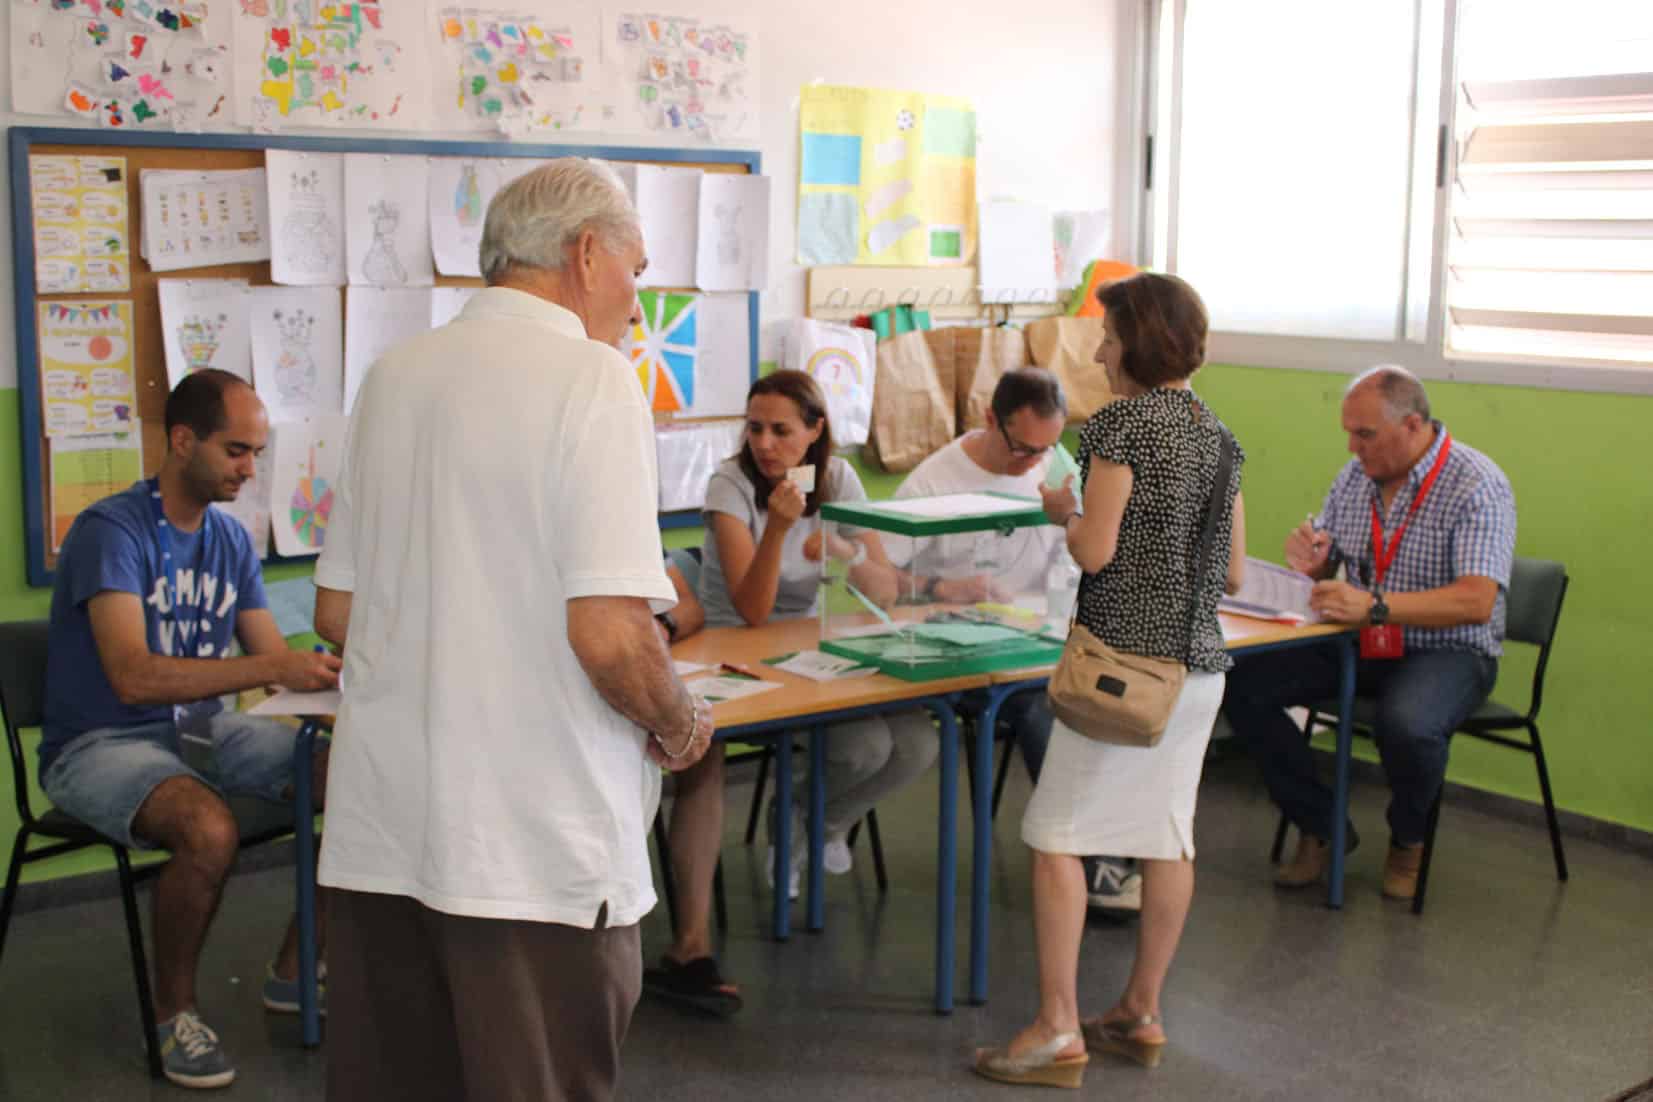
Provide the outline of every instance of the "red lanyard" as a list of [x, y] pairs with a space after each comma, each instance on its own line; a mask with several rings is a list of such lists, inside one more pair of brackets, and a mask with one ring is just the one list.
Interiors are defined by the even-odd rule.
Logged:
[[1385, 546], [1382, 523], [1376, 501], [1371, 502], [1372, 528], [1372, 543], [1374, 559], [1374, 584], [1380, 586], [1387, 571], [1397, 554], [1401, 540], [1409, 524], [1433, 486], [1449, 455], [1452, 442], [1449, 434], [1443, 431], [1444, 438], [1436, 460], [1419, 488], [1391, 542]]

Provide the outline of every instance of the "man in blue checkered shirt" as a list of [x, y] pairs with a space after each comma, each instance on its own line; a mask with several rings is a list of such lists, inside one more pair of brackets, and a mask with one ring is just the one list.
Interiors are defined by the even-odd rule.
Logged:
[[[1430, 811], [1444, 781], [1450, 734], [1483, 702], [1494, 684], [1504, 631], [1506, 590], [1512, 569], [1516, 524], [1514, 496], [1507, 478], [1491, 459], [1451, 437], [1443, 423], [1432, 419], [1424, 387], [1404, 368], [1384, 365], [1362, 374], [1347, 388], [1341, 415], [1353, 458], [1334, 481], [1321, 511], [1290, 534], [1284, 547], [1288, 565], [1317, 579], [1310, 605], [1325, 620], [1363, 627], [1356, 693], [1376, 702], [1375, 739], [1392, 792], [1388, 815], [1391, 838], [1382, 891], [1387, 898], [1413, 899]], [[1275, 877], [1281, 887], [1303, 887], [1319, 881], [1327, 865], [1333, 803], [1331, 789], [1316, 779], [1311, 749], [1284, 709], [1336, 697], [1339, 680], [1338, 658], [1325, 647], [1242, 656], [1229, 676], [1223, 710], [1260, 763], [1270, 794], [1300, 833], [1297, 855]]]

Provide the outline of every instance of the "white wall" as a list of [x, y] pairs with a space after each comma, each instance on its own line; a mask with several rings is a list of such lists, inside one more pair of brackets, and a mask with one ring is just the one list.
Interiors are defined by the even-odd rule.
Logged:
[[[794, 262], [798, 154], [797, 109], [800, 87], [814, 81], [968, 97], [978, 111], [978, 194], [983, 198], [1010, 196], [1047, 203], [1057, 209], [1107, 208], [1114, 211], [1114, 255], [1128, 256], [1129, 231], [1116, 197], [1130, 194], [1121, 135], [1129, 133], [1132, 28], [1140, 0], [1030, 0], [1025, 9], [995, 0], [844, 0], [807, 4], [789, 0], [670, 0], [638, 5], [651, 10], [723, 16], [759, 34], [763, 171], [775, 179], [769, 289], [762, 295], [762, 358], [776, 358], [778, 323], [802, 313], [805, 299], [805, 271]], [[0, 387], [16, 387], [12, 273], [9, 261], [0, 266]], [[8, 112], [0, 116], [3, 125], [65, 126], [68, 116], [24, 116]], [[9, 44], [0, 54], [0, 84], [10, 105], [9, 24], [0, 31]], [[596, 143], [644, 145], [633, 136], [590, 134], [574, 139]], [[0, 221], [0, 255], [11, 256], [9, 215]], [[0, 178], [0, 210], [10, 210], [9, 178]], [[342, 136], [379, 136], [362, 131], [316, 132]], [[474, 135], [424, 135], [475, 139]]]

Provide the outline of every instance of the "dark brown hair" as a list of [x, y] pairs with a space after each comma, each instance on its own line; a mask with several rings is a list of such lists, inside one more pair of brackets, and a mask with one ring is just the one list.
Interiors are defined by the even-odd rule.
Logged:
[[[796, 405], [805, 428], [812, 431], [818, 424], [823, 431], [807, 451], [803, 462], [814, 466], [816, 473], [815, 487], [806, 497], [805, 516], [815, 516], [822, 501], [828, 474], [828, 466], [833, 450], [832, 434], [825, 397], [813, 376], [798, 370], [778, 370], [755, 381], [748, 391], [747, 402], [760, 395], [776, 395], [789, 399]], [[756, 506], [765, 511], [774, 484], [761, 471], [752, 455], [749, 442], [744, 437], [737, 457], [740, 469], [754, 485]]]
[[224, 394], [236, 386], [250, 386], [246, 381], [231, 373], [220, 369], [206, 368], [185, 376], [169, 394], [164, 407], [164, 425], [169, 442], [172, 429], [179, 425], [187, 426], [198, 440], [204, 440], [225, 428], [228, 419]]
[[1123, 347], [1121, 369], [1143, 387], [1152, 388], [1190, 377], [1204, 363], [1208, 318], [1204, 304], [1192, 287], [1178, 277], [1154, 273], [1144, 273], [1104, 284], [1097, 292], [1097, 300], [1105, 308], [1108, 325]]
[[1050, 371], [1037, 367], [1025, 367], [1006, 371], [1000, 378], [992, 395], [991, 408], [998, 423], [1003, 427], [1014, 414], [1030, 408], [1038, 419], [1067, 414], [1067, 402], [1058, 379]]

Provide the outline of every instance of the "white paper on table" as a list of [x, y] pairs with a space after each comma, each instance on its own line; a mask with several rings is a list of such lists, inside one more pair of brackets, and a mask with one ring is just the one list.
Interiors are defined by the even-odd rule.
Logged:
[[467, 286], [438, 286], [431, 289], [430, 310], [430, 328], [439, 328], [449, 323], [457, 317], [474, 294], [482, 288]]
[[701, 178], [698, 202], [698, 234], [695, 285], [707, 291], [763, 290], [767, 282], [771, 187], [770, 177], [727, 173], [706, 173]]
[[684, 678], [696, 673], [700, 673], [713, 668], [711, 664], [697, 663], [684, 660], [673, 660], [674, 670], [678, 678]]
[[640, 164], [635, 166], [635, 201], [650, 264], [637, 282], [644, 287], [693, 288], [696, 280], [696, 247], [698, 236], [699, 191], [704, 173], [695, 169]]
[[154, 271], [164, 271], [266, 260], [272, 257], [267, 176], [264, 168], [221, 171], [146, 170], [140, 171], [141, 217], [141, 253]]
[[832, 655], [816, 650], [804, 650], [771, 667], [816, 681], [826, 681], [871, 676], [878, 672], [876, 667], [860, 665], [853, 659]]
[[270, 716], [287, 715], [300, 716], [337, 715], [342, 701], [342, 692], [338, 689], [307, 692], [280, 689], [246, 711], [248, 715]]
[[272, 529], [277, 552], [289, 556], [318, 554], [325, 543], [326, 528], [335, 500], [334, 489], [341, 468], [349, 420], [340, 414], [276, 424], [271, 428], [273, 460], [272, 489]]
[[1107, 256], [1111, 250], [1111, 220], [1109, 212], [1104, 210], [1060, 211], [1053, 216], [1053, 232], [1058, 286], [1064, 288], [1078, 287], [1082, 280], [1084, 268], [1092, 261]]
[[243, 484], [235, 500], [228, 502], [218, 502], [215, 506], [238, 521], [247, 529], [257, 556], [262, 559], [267, 555], [270, 544], [271, 529], [272, 478], [274, 467], [274, 447], [267, 448], [255, 457], [255, 473], [253, 479]]
[[250, 326], [255, 389], [265, 404], [272, 424], [316, 414], [337, 414], [342, 412], [343, 361], [341, 304], [338, 292], [328, 287], [258, 287], [250, 288]]
[[343, 392], [343, 411], [348, 414], [352, 409], [356, 394], [371, 367], [389, 348], [431, 328], [432, 289], [419, 287], [384, 288], [354, 285], [346, 290], [345, 336], [345, 360]]
[[175, 387], [187, 374], [210, 367], [227, 371], [251, 383], [252, 377], [250, 322], [251, 297], [246, 279], [161, 279], [158, 285], [162, 332], [169, 386]]
[[783, 687], [784, 683], [724, 675], [715, 675], [695, 678], [685, 682], [685, 687], [698, 699], [713, 704], [745, 698]]
[[1057, 285], [1054, 263], [1055, 247], [1053, 223], [1049, 209], [1039, 204], [1000, 200], [979, 205], [980, 231], [979, 283], [982, 301], [988, 303], [1055, 302]]
[[693, 423], [656, 428], [657, 467], [659, 474], [659, 507], [661, 511], [698, 509], [704, 504], [707, 486], [718, 465], [739, 451], [743, 422]]
[[701, 295], [698, 304], [697, 342], [698, 346], [694, 400], [687, 414], [698, 417], [744, 417], [746, 399], [753, 377], [749, 294], [737, 292]]
[[354, 153], [345, 155], [345, 218], [349, 284], [384, 287], [429, 286], [434, 283], [430, 238], [428, 157]]
[[341, 154], [295, 152], [272, 149], [265, 152], [268, 188], [268, 205], [272, 240], [271, 277], [275, 283], [299, 286], [342, 286], [346, 281], [344, 162]]
[[978, 493], [960, 493], [928, 497], [881, 501], [876, 504], [881, 511], [925, 518], [944, 518], [1016, 512], [1022, 512], [1039, 505], [1037, 499], [1025, 499]]
[[1219, 601], [1219, 610], [1289, 623], [1318, 623], [1321, 617], [1311, 609], [1309, 603], [1314, 584], [1310, 577], [1280, 565], [1248, 556], [1245, 563], [1244, 580], [1238, 594], [1224, 595]]

